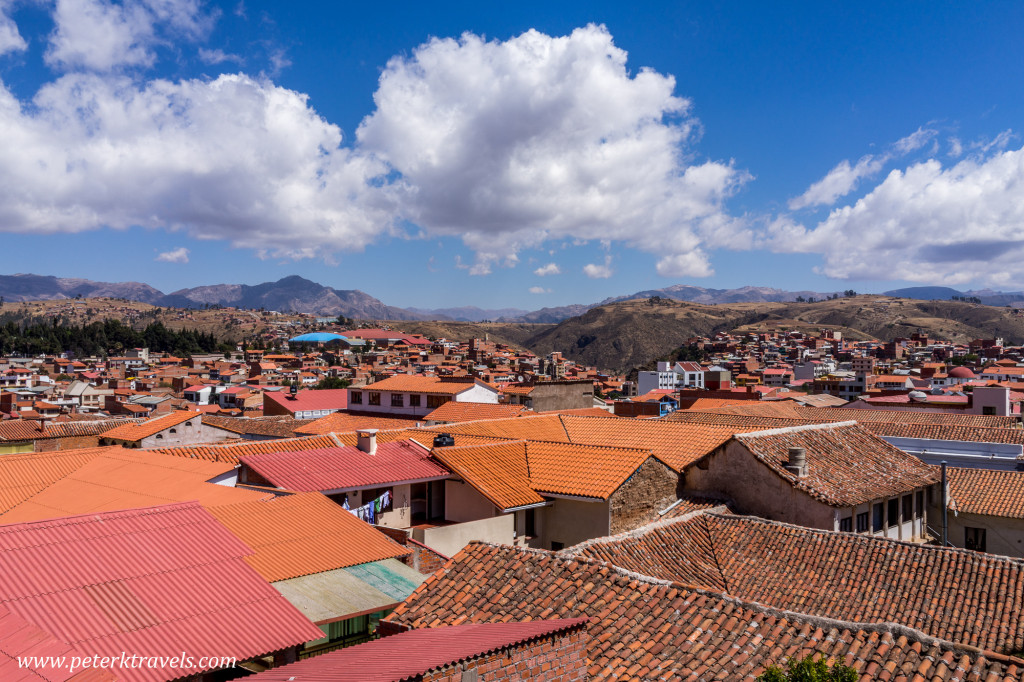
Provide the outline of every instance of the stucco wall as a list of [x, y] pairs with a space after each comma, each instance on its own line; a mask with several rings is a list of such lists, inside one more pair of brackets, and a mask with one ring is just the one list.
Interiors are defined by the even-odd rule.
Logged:
[[411, 531], [413, 539], [447, 556], [452, 556], [472, 541], [480, 541], [512, 545], [514, 537], [514, 517], [511, 513], [469, 522], [431, 528], [415, 528]]
[[[955, 515], [951, 510], [948, 515], [949, 528], [948, 541], [955, 546], [963, 548], [965, 544], [965, 531], [967, 527], [986, 529], [986, 552], [1020, 558], [1024, 558], [1024, 519], [1015, 519], [1004, 517], [960, 513]], [[936, 533], [941, 533], [942, 523], [940, 505], [936, 504], [929, 509], [929, 523]]]
[[163, 430], [157, 434], [142, 439], [141, 447], [145, 449], [150, 448], [173, 447], [178, 446], [238, 439], [238, 434], [202, 423], [201, 416], [198, 412], [194, 418]]
[[445, 487], [445, 519], [454, 522], [462, 522], [473, 521], [494, 516], [497, 510], [493, 504], [471, 486], [463, 481], [449, 479], [444, 481]]
[[734, 440], [717, 450], [706, 460], [708, 469], [703, 470], [694, 465], [685, 470], [683, 484], [684, 490], [731, 498], [739, 512], [824, 530], [835, 530], [837, 526], [835, 510], [795, 488], [759, 461], [745, 448]]
[[610, 535], [609, 512], [609, 502], [604, 500], [594, 502], [555, 498], [551, 506], [541, 508], [543, 520], [538, 526], [539, 542], [535, 546], [545, 549], [551, 549], [551, 542], [561, 542], [565, 548], [592, 538]]

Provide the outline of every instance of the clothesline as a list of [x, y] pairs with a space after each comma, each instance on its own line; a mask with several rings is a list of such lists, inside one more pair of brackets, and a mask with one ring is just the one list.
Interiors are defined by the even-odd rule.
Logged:
[[356, 508], [350, 508], [348, 502], [347, 497], [342, 506], [360, 519], [372, 524], [376, 523], [376, 518], [382, 510], [386, 509], [390, 504], [392, 497], [391, 490], [384, 492], [381, 496]]

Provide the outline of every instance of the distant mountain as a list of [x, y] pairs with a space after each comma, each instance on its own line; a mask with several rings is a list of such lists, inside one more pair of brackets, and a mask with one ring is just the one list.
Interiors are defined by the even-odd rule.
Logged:
[[683, 301], [706, 304], [757, 302], [784, 302], [795, 301], [798, 297], [824, 299], [837, 292], [826, 293], [810, 291], [789, 291], [766, 287], [747, 286], [735, 289], [712, 289], [690, 285], [680, 284], [654, 290], [647, 290], [628, 295], [609, 298], [602, 301], [599, 305], [628, 300], [650, 298], [655, 296]]
[[126, 298], [130, 300], [156, 304], [163, 298], [163, 293], [146, 284], [137, 282], [108, 283], [72, 278], [62, 278], [21, 273], [10, 275], [0, 275], [0, 294], [6, 301], [15, 302], [34, 300], [53, 300], [74, 298], [79, 295], [84, 298], [99, 297]]
[[496, 321], [505, 322], [513, 322], [543, 324], [556, 323], [582, 314], [599, 304], [574, 304], [566, 306], [545, 308], [515, 317], [504, 317]]
[[961, 291], [949, 287], [935, 286], [925, 286], [903, 288], [884, 292], [884, 295], [901, 298], [906, 298], [922, 300], [949, 300], [953, 297], [978, 297], [983, 305], [1004, 306], [1024, 303], [1024, 292], [1005, 292], [988, 289]]
[[161, 305], [180, 307], [198, 307], [206, 304], [227, 305], [241, 308], [274, 310], [282, 312], [290, 311], [329, 316], [343, 315], [358, 319], [414, 320], [426, 318], [404, 309], [390, 306], [359, 290], [336, 290], [297, 276], [289, 276], [275, 282], [267, 282], [257, 285], [211, 285], [179, 290], [162, 299]]
[[467, 322], [479, 322], [485, 320], [495, 320], [507, 318], [513, 318], [528, 314], [529, 311], [514, 308], [492, 309], [483, 309], [473, 306], [465, 306], [465, 307], [435, 309], [407, 308], [409, 312], [423, 316], [423, 319], [460, 321]]

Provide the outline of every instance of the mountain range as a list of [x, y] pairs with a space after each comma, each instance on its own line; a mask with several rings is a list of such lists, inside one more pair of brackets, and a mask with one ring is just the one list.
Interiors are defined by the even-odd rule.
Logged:
[[[768, 303], [791, 302], [800, 298], [822, 300], [836, 294], [808, 291], [789, 291], [768, 287], [747, 286], [734, 289], [716, 289], [682, 284], [613, 297], [592, 304], [579, 304], [528, 311], [513, 308], [485, 309], [471, 306], [435, 309], [405, 308], [390, 306], [363, 291], [334, 289], [295, 275], [257, 285], [221, 284], [182, 289], [166, 294], [144, 283], [136, 282], [115, 283], [29, 274], [0, 275], [0, 297], [9, 302], [76, 298], [111, 297], [143, 302], [158, 306], [196, 308], [212, 305], [296, 312], [374, 320], [440, 320], [474, 322], [489, 320], [504, 322], [554, 324], [581, 315], [594, 308], [612, 303], [638, 299], [660, 298], [708, 305], [763, 302]], [[1006, 306], [1024, 302], [1024, 292], [962, 291], [946, 287], [913, 287], [885, 292], [888, 296], [926, 300], [948, 300], [952, 297], [977, 297], [986, 305]]]

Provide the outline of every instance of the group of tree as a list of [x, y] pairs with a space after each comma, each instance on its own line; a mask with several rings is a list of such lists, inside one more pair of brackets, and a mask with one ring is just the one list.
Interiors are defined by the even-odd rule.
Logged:
[[167, 352], [184, 357], [197, 353], [222, 352], [235, 346], [231, 341], [219, 342], [213, 334], [192, 329], [170, 330], [160, 322], [153, 322], [140, 331], [118, 320], [109, 319], [82, 325], [66, 324], [63, 320], [29, 319], [16, 320], [5, 315], [0, 318], [0, 355], [55, 355], [71, 351], [76, 357], [116, 355], [134, 347], [145, 347], [154, 352]]
[[963, 296], [953, 295], [949, 300], [971, 303], [977, 304], [981, 304], [982, 302], [980, 298], [976, 296]]

